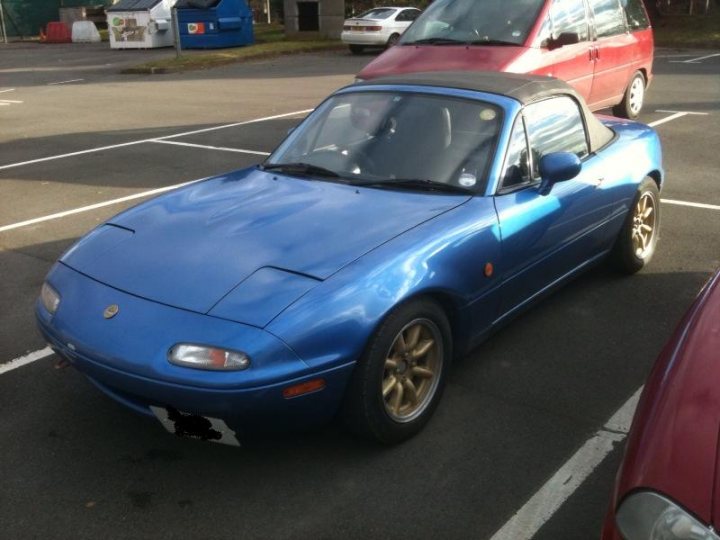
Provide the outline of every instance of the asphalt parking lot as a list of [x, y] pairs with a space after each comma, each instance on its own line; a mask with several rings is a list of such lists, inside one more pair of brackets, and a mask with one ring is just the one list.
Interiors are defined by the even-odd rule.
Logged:
[[720, 265], [720, 188], [716, 181], [720, 143], [720, 51], [657, 51], [654, 80], [641, 120], [655, 125], [663, 141], [667, 179], [663, 194], [661, 241], [651, 266], [635, 277], [620, 277], [602, 266], [586, 274], [525, 314], [453, 366], [448, 387], [435, 417], [420, 435], [399, 447], [383, 448], [359, 441], [334, 425], [315, 433], [252, 443], [240, 449], [176, 439], [154, 422], [135, 416], [99, 393], [86, 379], [51, 355], [34, 327], [32, 306], [47, 271], [63, 250], [96, 224], [150, 195], [184, 182], [257, 163], [305, 114], [332, 90], [348, 83], [370, 57], [336, 53], [297, 56], [225, 67], [211, 71], [159, 76], [119, 75], [117, 67], [127, 60], [116, 52], [94, 50], [83, 58], [49, 61], [42, 50], [27, 48], [19, 55], [7, 50], [0, 59], [0, 435], [0, 537], [17, 538], [473, 538], [497, 540], [598, 538], [635, 396], [665, 340], [712, 271]]

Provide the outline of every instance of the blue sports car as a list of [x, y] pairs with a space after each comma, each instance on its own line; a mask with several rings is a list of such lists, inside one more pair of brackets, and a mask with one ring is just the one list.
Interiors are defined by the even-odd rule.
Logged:
[[36, 307], [39, 328], [53, 349], [87, 376], [103, 392], [140, 413], [154, 417], [176, 434], [234, 444], [255, 433], [320, 424], [339, 414], [353, 431], [389, 444], [414, 436], [428, 421], [439, 401], [453, 355], [462, 354], [535, 300], [605, 258], [626, 273], [638, 272], [652, 257], [659, 234], [659, 191], [664, 180], [658, 134], [643, 124], [593, 116], [571, 86], [554, 79], [524, 75], [450, 72], [406, 75], [355, 84], [335, 92], [298, 126], [263, 164], [189, 185], [124, 211], [89, 233], [63, 255], [48, 275]]

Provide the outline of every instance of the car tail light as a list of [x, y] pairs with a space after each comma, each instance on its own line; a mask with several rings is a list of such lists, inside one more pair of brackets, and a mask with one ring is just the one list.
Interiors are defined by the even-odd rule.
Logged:
[[351, 26], [349, 25], [344, 25], [342, 29], [346, 31], [351, 29]]
[[324, 379], [315, 379], [288, 387], [283, 390], [283, 396], [285, 399], [289, 399], [313, 392], [319, 391], [325, 388], [326, 384]]
[[369, 26], [364, 28], [367, 31], [381, 31], [383, 27], [379, 26]]

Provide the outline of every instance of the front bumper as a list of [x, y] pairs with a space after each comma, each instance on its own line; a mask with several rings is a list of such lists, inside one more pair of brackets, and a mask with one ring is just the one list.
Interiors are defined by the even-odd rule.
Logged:
[[[37, 326], [52, 348], [85, 375], [107, 395], [141, 414], [154, 416], [151, 407], [171, 408], [187, 413], [221, 419], [241, 437], [246, 433], [283, 431], [292, 428], [304, 428], [326, 422], [334, 415], [340, 403], [354, 362], [312, 369], [294, 354], [283, 342], [263, 330], [151, 302], [103, 285], [58, 263], [48, 276], [48, 280], [60, 293], [62, 301], [55, 315], [51, 317], [39, 301], [36, 306]], [[167, 360], [167, 351], [176, 342], [206, 343], [245, 351], [254, 362], [248, 370], [231, 372], [211, 372], [172, 365]], [[325, 389], [290, 399], [283, 398], [283, 388], [318, 378], [325, 379]], [[118, 316], [104, 320], [103, 309], [110, 304], [121, 306]]]

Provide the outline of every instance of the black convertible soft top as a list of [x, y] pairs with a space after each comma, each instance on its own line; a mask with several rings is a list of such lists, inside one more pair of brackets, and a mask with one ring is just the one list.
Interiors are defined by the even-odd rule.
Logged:
[[386, 76], [356, 83], [360, 85], [408, 85], [431, 86], [485, 92], [509, 97], [525, 105], [560, 95], [569, 95], [580, 104], [589, 135], [590, 151], [595, 152], [611, 141], [615, 134], [592, 114], [584, 100], [570, 85], [556, 78], [536, 75], [477, 71], [449, 72], [425, 72]]

